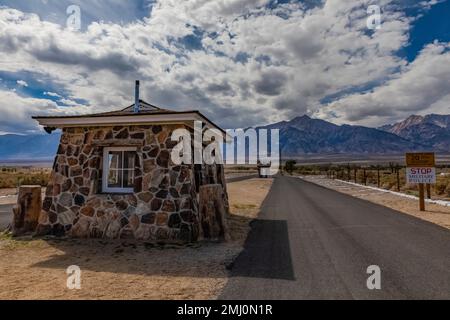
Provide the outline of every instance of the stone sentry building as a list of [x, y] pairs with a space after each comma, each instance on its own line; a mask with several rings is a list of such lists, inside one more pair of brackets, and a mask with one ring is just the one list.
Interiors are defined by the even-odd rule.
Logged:
[[202, 121], [205, 128], [220, 129], [198, 111], [177, 112], [159, 108], [139, 99], [139, 82], [136, 82], [136, 103], [121, 111], [79, 116], [49, 117], [34, 117], [49, 133], [58, 128], [62, 130], [62, 134], [49, 184], [47, 188], [36, 234], [40, 236], [47, 235], [90, 238], [129, 239], [164, 241], [196, 241], [202, 232], [199, 214], [199, 195], [200, 185], [213, 184], [222, 185], [224, 205], [228, 211], [228, 204], [223, 166], [218, 164], [210, 165], [174, 164], [171, 159], [171, 151], [178, 143], [171, 140], [172, 131], [183, 127], [193, 132], [194, 121]]

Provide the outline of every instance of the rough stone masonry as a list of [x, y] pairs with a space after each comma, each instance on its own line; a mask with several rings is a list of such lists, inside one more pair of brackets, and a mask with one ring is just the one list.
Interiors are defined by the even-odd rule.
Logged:
[[[52, 171], [50, 182], [47, 188], [36, 234], [40, 236], [44, 235], [67, 236], [82, 238], [132, 239], [166, 241], [171, 240], [189, 242], [198, 240], [199, 234], [199, 209], [194, 165], [175, 165], [171, 160], [171, 151], [177, 144], [170, 139], [173, 130], [185, 127], [181, 125], [136, 125], [129, 126], [74, 128], [64, 128]], [[114, 194], [102, 193], [102, 164], [103, 148], [113, 146], [136, 146], [136, 159], [134, 177], [134, 192], [129, 194]], [[203, 183], [212, 184], [221, 184], [224, 189], [224, 200], [228, 207], [223, 169], [222, 165], [201, 165]]]

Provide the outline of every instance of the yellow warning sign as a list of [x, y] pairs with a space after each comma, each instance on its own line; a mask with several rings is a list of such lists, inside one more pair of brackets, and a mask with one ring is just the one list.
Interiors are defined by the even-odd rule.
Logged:
[[435, 153], [407, 153], [406, 156], [406, 161], [407, 167], [415, 167], [428, 168], [432, 168], [436, 166]]

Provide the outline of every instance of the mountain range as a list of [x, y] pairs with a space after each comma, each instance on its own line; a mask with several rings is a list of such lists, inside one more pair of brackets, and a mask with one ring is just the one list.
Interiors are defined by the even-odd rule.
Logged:
[[427, 146], [431, 146], [436, 150], [445, 151], [450, 152], [450, 115], [434, 115], [420, 116], [412, 116], [402, 122], [391, 125], [384, 126], [378, 129], [395, 134], [409, 141], [418, 142]]
[[309, 155], [337, 155], [342, 154], [375, 155], [398, 154], [410, 151], [432, 151], [450, 153], [450, 115], [412, 116], [402, 122], [375, 129], [361, 126], [344, 125], [340, 126], [323, 120], [313, 119], [305, 115], [289, 121], [285, 121], [263, 127], [259, 129], [280, 129], [280, 145], [282, 157], [291, 157]]
[[[289, 121], [285, 121], [258, 128], [256, 129], [280, 129], [280, 145], [282, 157], [292, 157], [308, 155], [377, 155], [398, 154], [410, 151], [432, 151], [446, 153], [450, 153], [450, 115], [433, 115], [423, 116], [412, 116], [401, 122], [376, 128], [348, 125], [337, 125], [323, 120], [313, 119], [307, 116], [301, 116]], [[56, 132], [51, 135], [30, 135], [26, 136], [9, 134], [0, 136], [0, 160], [33, 160], [52, 159], [56, 151], [60, 137]]]

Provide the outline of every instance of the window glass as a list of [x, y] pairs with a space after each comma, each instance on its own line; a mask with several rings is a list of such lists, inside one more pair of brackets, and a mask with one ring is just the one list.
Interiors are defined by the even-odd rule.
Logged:
[[133, 169], [135, 166], [135, 158], [136, 154], [135, 152], [131, 152], [127, 151], [128, 152], [124, 152], [124, 169]]
[[108, 181], [108, 188], [120, 188], [122, 187], [121, 174], [121, 170], [117, 170], [111, 169], [109, 170]]
[[105, 148], [104, 154], [105, 158], [105, 171], [104, 176], [105, 182], [103, 186], [103, 192], [109, 192], [126, 193], [133, 192], [134, 184], [134, 176], [136, 153], [135, 151], [121, 150], [118, 148]]
[[123, 178], [124, 188], [133, 188], [134, 186], [134, 170], [129, 170], [129, 169], [123, 171]]
[[122, 152], [114, 151], [110, 151], [109, 154], [109, 168], [112, 169], [120, 169], [122, 165]]

